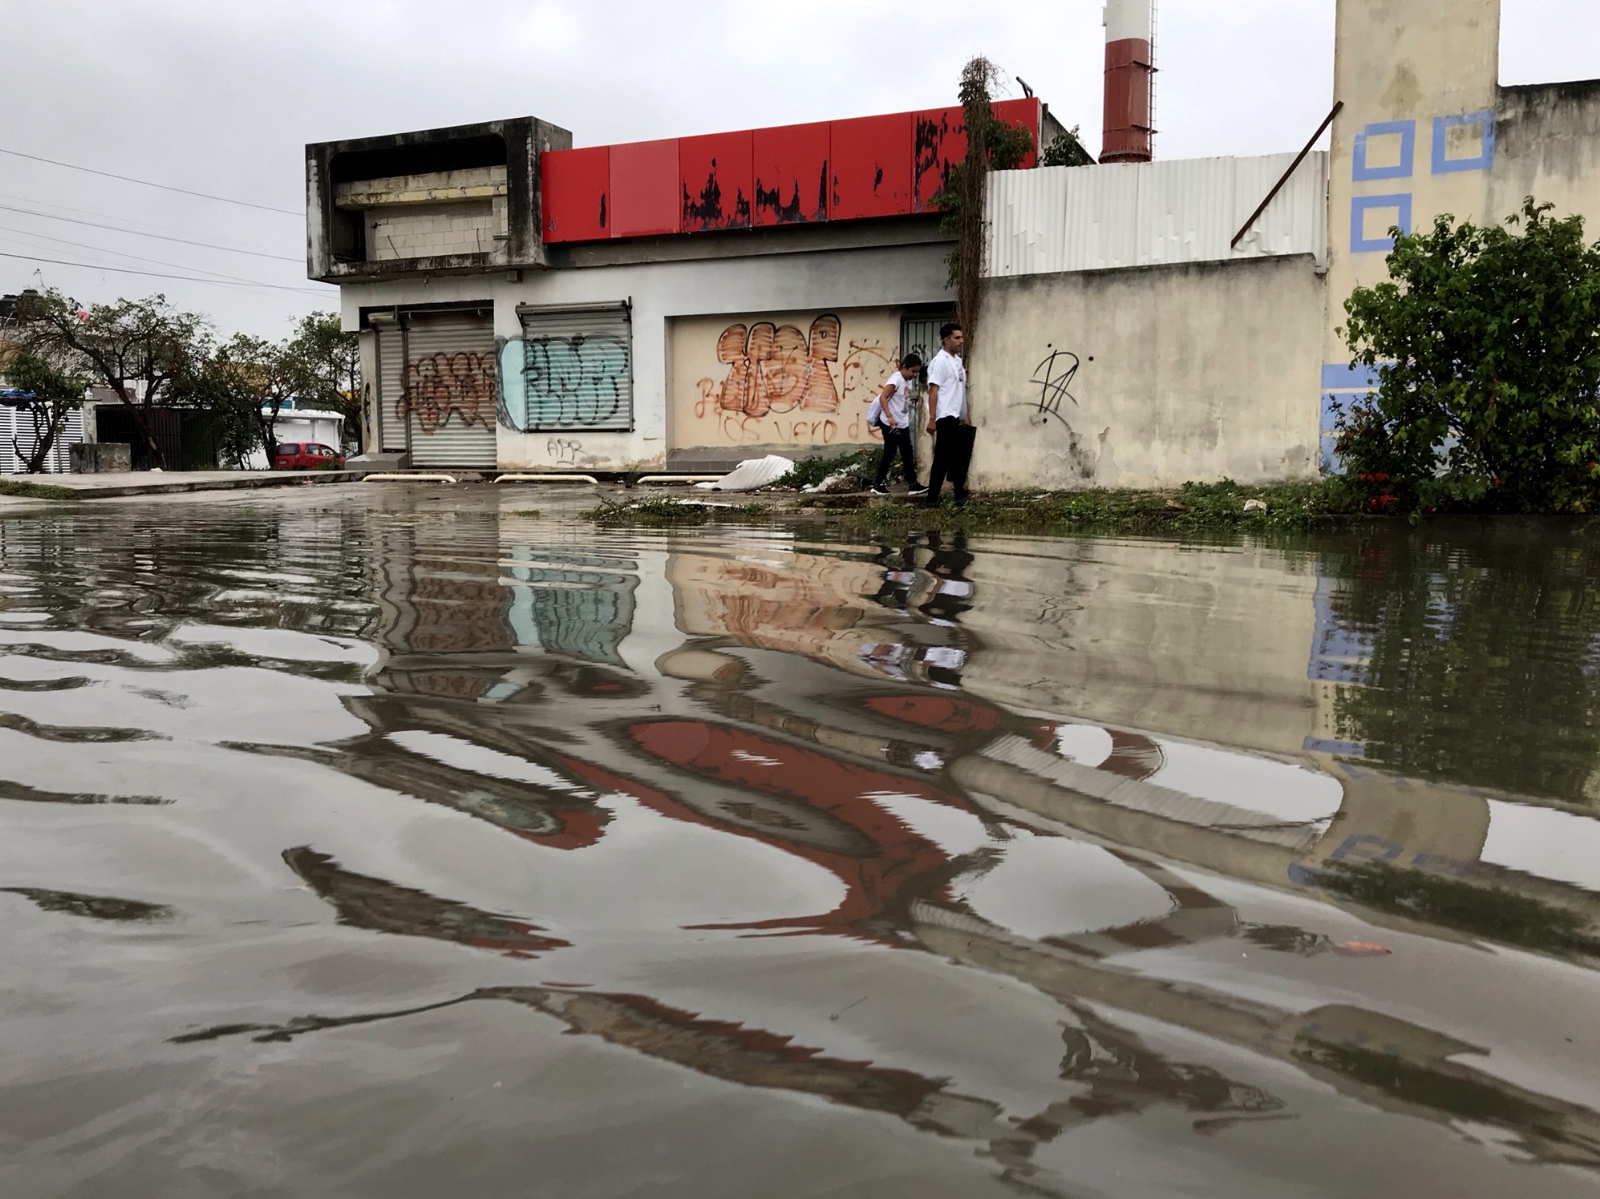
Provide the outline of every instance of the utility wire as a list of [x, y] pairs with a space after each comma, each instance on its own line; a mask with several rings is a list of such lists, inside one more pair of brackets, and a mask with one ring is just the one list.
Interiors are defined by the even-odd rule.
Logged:
[[0, 211], [11, 212], [133, 235], [228, 252], [289, 262], [303, 263], [304, 259], [260, 251], [230, 247], [223, 245], [156, 233], [146, 232], [125, 227], [58, 215], [12, 205], [0, 204]]
[[247, 281], [239, 282], [188, 275], [169, 274], [96, 264], [55, 259], [0, 251], [0, 257], [30, 261], [45, 264], [136, 275], [148, 277], [206, 283], [228, 286], [238, 286], [284, 290], [321, 295], [327, 294], [320, 289]]
[[283, 209], [154, 182], [20, 152], [0, 147], [0, 153], [16, 157], [162, 190], [244, 207], [303, 218], [304, 211]]
[[96, 245], [72, 241], [0, 224], [0, 231], [16, 234], [34, 243], [42, 241], [66, 246], [77, 249], [180, 270], [192, 270], [200, 274], [214, 276], [222, 280], [241, 283], [253, 283], [257, 281], [189, 265], [148, 258]]
[[[131, 231], [153, 231], [171, 234], [185, 234], [195, 232], [188, 224], [181, 228], [139, 220], [120, 212], [113, 214], [66, 205], [53, 200], [42, 200], [32, 196], [11, 194], [0, 191], [0, 200], [47, 209], [52, 214], [70, 214], [105, 221], [119, 222], [124, 226], [131, 227]], [[241, 248], [235, 243], [231, 248]]]

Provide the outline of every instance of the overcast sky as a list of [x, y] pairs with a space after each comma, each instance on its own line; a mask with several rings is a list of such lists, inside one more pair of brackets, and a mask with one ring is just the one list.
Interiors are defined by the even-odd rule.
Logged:
[[[571, 129], [579, 146], [952, 104], [961, 63], [980, 51], [1030, 86], [1068, 126], [1081, 123], [1089, 149], [1099, 149], [1103, 55], [1102, 0], [919, 0], [807, 0], [795, 3], [658, 0], [75, 0], [0, 0], [0, 30], [8, 63], [0, 105], [0, 147], [291, 211], [287, 214], [200, 200], [0, 155], [0, 254], [101, 264], [95, 270], [0, 256], [0, 294], [43, 282], [90, 302], [161, 291], [186, 308], [207, 313], [222, 327], [280, 337], [299, 314], [336, 307], [334, 291], [304, 278], [303, 145], [311, 142], [533, 114]], [[1334, 0], [1161, 0], [1157, 30], [1159, 158], [1298, 150], [1331, 105]], [[1503, 83], [1600, 77], [1600, 0], [1504, 0]], [[236, 286], [110, 272], [111, 265], [174, 275], [220, 275], [267, 286]], [[131, 234], [129, 228], [254, 252], [241, 254]]]

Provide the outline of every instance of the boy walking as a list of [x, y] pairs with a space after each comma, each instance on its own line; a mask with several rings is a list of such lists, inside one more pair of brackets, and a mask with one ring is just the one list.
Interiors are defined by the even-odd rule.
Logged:
[[888, 495], [886, 481], [895, 456], [899, 456], [903, 475], [913, 498], [925, 494], [917, 482], [914, 442], [911, 426], [912, 383], [920, 373], [922, 365], [921, 357], [914, 352], [905, 355], [898, 368], [887, 380], [882, 391], [869, 412], [876, 409], [883, 438], [883, 447], [872, 490], [875, 494]]
[[938, 506], [944, 481], [948, 477], [953, 487], [956, 506], [963, 506], [967, 500], [966, 480], [976, 431], [970, 422], [966, 393], [966, 373], [960, 356], [964, 345], [964, 334], [959, 323], [950, 322], [940, 328], [942, 348], [928, 366], [929, 396], [929, 433], [936, 437], [926, 503], [929, 508]]

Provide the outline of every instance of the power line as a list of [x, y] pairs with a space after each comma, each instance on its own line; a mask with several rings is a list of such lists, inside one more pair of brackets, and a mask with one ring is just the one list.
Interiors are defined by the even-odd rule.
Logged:
[[64, 168], [185, 195], [271, 212], [303, 218], [304, 211], [283, 209], [173, 186], [77, 165], [0, 147], [0, 153]]
[[11, 205], [0, 204], [0, 210], [68, 223], [82, 225], [127, 234], [227, 252], [290, 262], [303, 263], [301, 258], [226, 246], [219, 244], [142, 231], [119, 226], [58, 215]]
[[172, 234], [188, 233], [194, 231], [187, 226], [180, 228], [139, 220], [120, 212], [114, 214], [79, 208], [51, 200], [42, 200], [32, 196], [18, 195], [0, 192], [0, 199], [28, 205], [33, 205], [49, 210], [51, 214], [74, 214], [104, 221], [116, 221], [137, 231], [154, 231]]
[[0, 225], [1, 230], [19, 235], [34, 242], [44, 241], [101, 254], [107, 254], [135, 261], [182, 270], [190, 270], [231, 282], [252, 283], [256, 281], [193, 266], [152, 259], [100, 246], [52, 237], [29, 230]]
[[0, 257], [92, 270], [107, 271], [157, 278], [216, 284], [226, 286], [238, 286], [284, 290], [321, 295], [327, 294], [320, 289], [247, 281], [234, 282], [222, 279], [211, 279], [190, 275], [168, 274], [90, 263], [68, 261], [0, 251]]

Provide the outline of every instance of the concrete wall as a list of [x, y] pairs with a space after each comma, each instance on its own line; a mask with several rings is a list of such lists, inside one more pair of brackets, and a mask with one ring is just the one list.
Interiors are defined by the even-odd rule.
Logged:
[[808, 450], [841, 452], [847, 447], [881, 440], [865, 421], [868, 406], [899, 362], [900, 315], [897, 309], [879, 308], [675, 318], [671, 328], [671, 443], [677, 450], [706, 449], [706, 460]]
[[973, 420], [979, 428], [971, 478], [975, 487], [1147, 487], [1229, 477], [1242, 482], [1313, 478], [1317, 468], [1317, 397], [1325, 292], [1311, 255], [996, 279], [985, 283], [984, 320], [970, 367]]
[[1600, 240], [1600, 79], [1582, 82], [1501, 88], [1497, 113], [1497, 153], [1495, 166], [1489, 177], [1489, 212], [1505, 215], [1518, 210], [1525, 195], [1556, 205], [1557, 213], [1584, 215], [1588, 241]]
[[[570, 305], [630, 301], [632, 310], [634, 429], [630, 432], [549, 431], [525, 434], [502, 426], [498, 428], [498, 463], [503, 469], [568, 468], [613, 469], [635, 464], [665, 466], [672, 445], [670, 334], [677, 318], [705, 317], [721, 328], [733, 321], [786, 312], [842, 312], [848, 309], [898, 309], [909, 305], [947, 303], [943, 241], [735, 257], [710, 255], [683, 261], [642, 260], [557, 270], [447, 276], [344, 284], [341, 291], [345, 328], [358, 328], [363, 310], [486, 301], [494, 305], [496, 338], [517, 339], [523, 335], [517, 305]], [[705, 439], [690, 432], [686, 447]]]
[[1440, 213], [1481, 224], [1497, 224], [1520, 210], [1525, 195], [1555, 204], [1558, 215], [1580, 213], [1587, 218], [1592, 237], [1600, 233], [1600, 82], [1505, 88], [1498, 87], [1500, 0], [1339, 0], [1334, 93], [1345, 105], [1332, 130], [1330, 205], [1331, 255], [1321, 424], [1325, 448], [1332, 431], [1333, 405], [1364, 393], [1373, 381], [1368, 372], [1348, 370], [1351, 354], [1339, 329], [1345, 323], [1344, 301], [1357, 286], [1372, 286], [1387, 279], [1388, 229], [1426, 230]]

